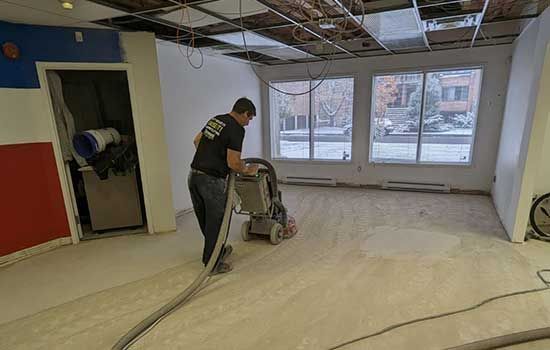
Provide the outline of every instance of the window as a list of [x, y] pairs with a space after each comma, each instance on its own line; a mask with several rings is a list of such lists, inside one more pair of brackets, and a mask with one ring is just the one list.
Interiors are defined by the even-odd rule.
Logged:
[[277, 159], [337, 160], [351, 160], [354, 78], [329, 78], [322, 82], [314, 80], [308, 81], [277, 82], [271, 83], [275, 88], [286, 92], [297, 93], [307, 91], [314, 87], [317, 87], [308, 94], [297, 96], [285, 94], [270, 88], [270, 107], [272, 158]]
[[458, 101], [467, 101], [468, 99], [469, 90], [469, 86], [460, 86], [455, 88], [455, 100]]
[[399, 74], [376, 75], [373, 79], [373, 110], [371, 114], [371, 145], [370, 158], [371, 162], [421, 163], [446, 163], [467, 164], [471, 163], [471, 158], [479, 98], [482, 68], [418, 72]]
[[[371, 123], [372, 146], [371, 153], [371, 158], [374, 160], [390, 159], [395, 161], [412, 162], [416, 161], [418, 131], [418, 127], [420, 119], [420, 108], [414, 104], [419, 98], [422, 88], [422, 74], [418, 73], [411, 74], [401, 74], [378, 76], [374, 76], [374, 99], [373, 103], [374, 107]], [[409, 96], [409, 100], [399, 108], [394, 108], [395, 101], [400, 95], [398, 91], [403, 82], [411, 82], [416, 91]]]
[[469, 86], [449, 86], [447, 87], [443, 87], [442, 90], [442, 100], [445, 101], [466, 101], [468, 100], [469, 90]]
[[455, 98], [455, 87], [443, 87], [442, 90], [442, 97], [443, 101], [453, 101]]

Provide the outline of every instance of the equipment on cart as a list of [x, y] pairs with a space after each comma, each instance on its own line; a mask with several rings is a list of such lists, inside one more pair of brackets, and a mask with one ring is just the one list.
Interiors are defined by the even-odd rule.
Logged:
[[281, 243], [283, 239], [292, 237], [296, 234], [297, 230], [294, 218], [288, 216], [286, 207], [282, 204], [282, 194], [278, 189], [276, 172], [274, 168], [268, 161], [258, 158], [248, 158], [243, 161], [248, 164], [257, 164], [263, 166], [259, 169], [257, 174], [253, 176], [238, 174], [235, 180], [235, 190], [241, 202], [235, 210], [236, 214], [242, 214], [250, 216], [250, 220], [243, 223], [241, 230], [241, 235], [244, 241], [250, 240], [254, 235], [265, 236], [269, 236], [271, 243], [275, 245]]

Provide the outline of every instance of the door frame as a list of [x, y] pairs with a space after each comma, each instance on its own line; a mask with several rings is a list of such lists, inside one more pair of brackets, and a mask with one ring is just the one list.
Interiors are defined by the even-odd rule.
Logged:
[[[142, 137], [141, 112], [136, 101], [135, 82], [132, 65], [125, 63], [85, 63], [63, 62], [36, 62], [36, 66], [39, 80], [41, 93], [43, 101], [48, 107], [46, 111], [49, 117], [50, 134], [63, 196], [65, 208], [70, 230], [73, 244], [79, 243], [80, 239], [78, 231], [78, 225], [75, 216], [76, 215], [74, 207], [77, 204], [73, 202], [73, 190], [70, 185], [70, 180], [66, 171], [60, 143], [50, 91], [48, 84], [46, 73], [49, 70], [122, 71], [126, 72], [128, 83], [132, 114], [137, 147], [139, 164], [142, 165], [146, 164], [144, 157]], [[140, 166], [141, 179], [148, 233], [153, 233], [153, 217], [151, 211], [150, 188], [149, 190], [147, 171], [146, 166]]]

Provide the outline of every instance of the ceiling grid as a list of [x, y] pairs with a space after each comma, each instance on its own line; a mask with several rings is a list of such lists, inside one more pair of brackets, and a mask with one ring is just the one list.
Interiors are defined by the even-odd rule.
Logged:
[[[530, 20], [538, 16], [549, 4], [550, 0], [298, 0], [294, 1], [284, 0], [79, 0], [73, 11], [62, 10], [57, 0], [0, 0], [0, 20], [34, 24], [82, 27], [109, 27], [121, 30], [154, 32], [158, 39], [195, 47], [210, 55], [224, 55], [252, 61], [261, 64], [280, 64], [360, 57], [462, 48], [467, 42], [469, 47], [509, 44], [518, 36]], [[242, 36], [250, 43], [248, 56], [244, 47]], [[239, 1], [242, 1], [242, 19], [239, 11]]]

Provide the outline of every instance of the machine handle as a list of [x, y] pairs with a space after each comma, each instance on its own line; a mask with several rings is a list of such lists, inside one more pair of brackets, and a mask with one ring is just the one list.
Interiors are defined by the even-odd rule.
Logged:
[[243, 160], [247, 164], [258, 164], [262, 165], [267, 168], [271, 181], [271, 186], [272, 196], [277, 197], [278, 195], [278, 187], [277, 176], [274, 168], [271, 163], [264, 159], [258, 158], [247, 158]]

